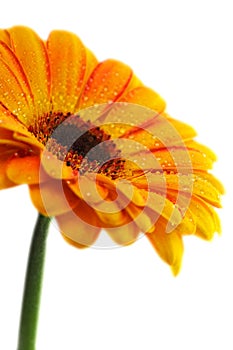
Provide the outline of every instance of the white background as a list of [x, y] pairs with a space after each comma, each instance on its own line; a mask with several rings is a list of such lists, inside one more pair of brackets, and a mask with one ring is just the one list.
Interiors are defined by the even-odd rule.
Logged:
[[[182, 1], [129, 1], [125, 0], [111, 1], [43, 1], [7, 1], [1, 2], [0, 27], [7, 28], [16, 24], [23, 24], [32, 27], [45, 39], [52, 29], [65, 29], [75, 32], [100, 60], [111, 57], [121, 60], [130, 65], [143, 82], [160, 93], [167, 100], [167, 111], [174, 117], [193, 125], [199, 133], [198, 141], [205, 143], [215, 151], [219, 159], [213, 171], [225, 185], [226, 193], [220, 213], [223, 229], [222, 237], [216, 236], [210, 244], [195, 237], [185, 237], [185, 252], [182, 271], [177, 278], [173, 277], [168, 267], [160, 260], [147, 240], [143, 238], [130, 247], [108, 250], [89, 249], [80, 251], [65, 243], [53, 225], [50, 230], [38, 338], [37, 350], [137, 349], [156, 350], [178, 349], [182, 350], [233, 349], [233, 257], [232, 202], [233, 198], [232, 179], [232, 94], [233, 71], [232, 36], [233, 31], [231, 1], [222, 0]], [[36, 218], [36, 212], [29, 199], [26, 186], [0, 191], [0, 349], [9, 350], [16, 349], [17, 332], [24, 275], [31, 234]]]

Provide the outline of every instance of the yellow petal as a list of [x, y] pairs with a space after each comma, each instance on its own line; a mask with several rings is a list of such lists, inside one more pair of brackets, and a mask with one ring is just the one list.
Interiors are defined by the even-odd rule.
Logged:
[[212, 168], [213, 164], [213, 160], [201, 152], [197, 149], [186, 148], [184, 144], [184, 147], [176, 147], [169, 149], [170, 148], [156, 149], [151, 150], [158, 161], [160, 165], [160, 170], [161, 168], [165, 171], [177, 171], [179, 172], [184, 169], [190, 169], [190, 173], [194, 170], [207, 170]]
[[203, 157], [205, 157], [213, 161], [213, 162], [217, 160], [217, 158], [215, 154], [211, 149], [204, 145], [197, 142], [198, 141], [192, 140], [190, 140], [186, 142], [186, 145], [188, 149], [192, 149], [197, 150], [205, 156]]
[[118, 101], [123, 102], [127, 102], [137, 104], [154, 110], [158, 112], [161, 112], [165, 110], [166, 104], [164, 100], [160, 97], [160, 95], [155, 92], [151, 89], [147, 87], [143, 86], [139, 86], [127, 92], [129, 93], [123, 95], [121, 99]]
[[128, 94], [128, 92], [140, 87], [144, 86], [144, 85], [138, 77], [133, 73], [130, 81], [123, 93], [122, 96], [123, 98], [123, 96]]
[[[164, 183], [163, 181], [165, 177], [166, 183], [166, 188], [169, 190], [173, 190], [185, 193], [190, 196], [193, 195], [197, 195], [211, 204], [217, 207], [221, 207], [220, 200], [220, 194], [222, 194], [222, 189], [219, 183], [216, 188], [214, 183], [212, 177], [200, 172], [199, 173], [189, 174], [164, 174], [165, 173], [157, 174], [147, 174], [146, 178], [141, 177], [141, 178], [137, 180], [133, 180], [135, 184], [142, 187], [147, 185], [151, 190], [159, 191], [160, 187], [164, 192]], [[147, 183], [147, 179], [149, 179], [149, 186]]]
[[197, 134], [194, 128], [191, 126], [179, 120], [175, 119], [171, 117], [166, 113], [164, 113], [164, 116], [167, 120], [174, 128], [180, 136], [183, 141], [192, 139], [192, 138], [196, 136]]
[[212, 239], [215, 232], [216, 232], [220, 233], [221, 231], [220, 222], [217, 214], [214, 210], [211, 205], [210, 205], [200, 198], [199, 198], [195, 196], [192, 200], [189, 207], [193, 214], [196, 218], [196, 235], [197, 235], [202, 238], [207, 240], [211, 240]]
[[220, 194], [224, 194], [225, 192], [224, 186], [222, 184], [213, 174], [205, 172], [195, 172], [195, 176], [198, 176], [210, 183], [219, 193]]
[[189, 206], [191, 197], [185, 193], [175, 191], [168, 189], [167, 192], [167, 197], [171, 202], [176, 203], [177, 208], [179, 209], [182, 214], [182, 219], [180, 223], [175, 227], [176, 232], [181, 235], [187, 235], [194, 234], [196, 231], [196, 218], [192, 211], [190, 210]]
[[165, 113], [161, 113], [154, 111], [151, 109], [143, 108], [143, 106], [135, 105], [130, 105], [126, 107], [120, 107], [126, 109], [131, 116], [131, 117], [124, 120], [130, 123], [135, 126], [130, 130], [128, 131], [123, 136], [137, 141], [145, 145], [149, 149], [158, 149], [168, 147], [181, 147], [185, 148], [185, 140], [188, 140], [196, 135], [196, 133], [193, 128], [183, 123], [179, 122], [174, 119], [168, 117]]
[[194, 174], [193, 192], [196, 196], [197, 195], [209, 203], [217, 207], [221, 207], [220, 198], [221, 191], [220, 193], [218, 189], [219, 188], [214, 187], [212, 183], [208, 181], [207, 177], [204, 177]]
[[175, 232], [169, 233], [170, 234], [165, 233], [166, 224], [160, 220], [157, 224], [157, 226], [154, 232], [146, 234], [147, 237], [159, 255], [164, 261], [170, 265], [174, 275], [178, 274], [181, 267], [183, 253], [184, 247], [183, 249], [183, 244], [181, 236]]

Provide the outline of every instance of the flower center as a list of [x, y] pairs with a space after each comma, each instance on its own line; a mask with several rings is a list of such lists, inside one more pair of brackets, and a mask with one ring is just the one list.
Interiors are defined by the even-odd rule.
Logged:
[[89, 121], [86, 122], [81, 119], [79, 115], [71, 115], [71, 113], [64, 114], [60, 113], [51, 113], [37, 120], [34, 126], [30, 126], [28, 129], [41, 143], [45, 145], [47, 150], [56, 156], [60, 160], [64, 161], [66, 165], [72, 168], [75, 173], [79, 172], [81, 174], [94, 171], [100, 173], [102, 173], [114, 179], [118, 177], [124, 171], [124, 160], [120, 158], [120, 152], [116, 147], [110, 136], [99, 127], [94, 125]]

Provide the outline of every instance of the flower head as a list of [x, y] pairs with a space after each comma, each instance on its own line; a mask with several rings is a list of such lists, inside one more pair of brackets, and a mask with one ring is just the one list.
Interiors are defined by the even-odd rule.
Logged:
[[196, 134], [193, 128], [169, 116], [165, 111], [165, 102], [157, 93], [142, 84], [126, 64], [110, 59], [99, 63], [92, 52], [87, 49], [76, 35], [65, 31], [53, 31], [45, 42], [29, 28], [17, 26], [0, 32], [0, 189], [22, 184], [28, 184], [32, 200], [38, 211], [44, 215], [55, 216], [62, 234], [67, 241], [78, 247], [90, 246], [96, 241], [103, 227], [115, 242], [124, 245], [134, 242], [140, 233], [144, 233], [163, 260], [169, 264], [176, 275], [179, 271], [183, 252], [183, 235], [193, 234], [208, 240], [212, 238], [214, 233], [220, 231], [220, 223], [213, 206], [220, 207], [220, 195], [223, 191], [222, 184], [209, 172], [216, 157], [212, 151], [194, 140]]

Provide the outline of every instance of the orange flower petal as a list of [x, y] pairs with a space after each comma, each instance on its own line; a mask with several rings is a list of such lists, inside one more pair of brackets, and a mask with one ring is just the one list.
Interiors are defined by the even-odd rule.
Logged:
[[151, 216], [148, 212], [148, 207], [146, 210], [142, 210], [144, 209], [133, 204], [131, 204], [127, 206], [126, 210], [129, 215], [142, 233], [143, 231], [144, 233], [149, 231], [154, 227], [154, 223], [156, 220], [156, 218], [155, 220], [152, 214]]
[[60, 160], [50, 152], [48, 152], [45, 149], [41, 157], [41, 162], [44, 170], [51, 178], [58, 179], [68, 180], [69, 179], [74, 179], [75, 177], [73, 173], [73, 171], [71, 167], [66, 166], [66, 163]]
[[[159, 162], [160, 166], [167, 171], [175, 171], [178, 169], [190, 169], [190, 171], [195, 170], [207, 170], [212, 168], [213, 164], [213, 160], [204, 153], [201, 152], [197, 149], [192, 149], [184, 147], [174, 147], [170, 150], [166, 148], [161, 149], [157, 149], [151, 150], [156, 158]], [[146, 157], [146, 151], [145, 154]]]
[[181, 236], [175, 232], [169, 233], [170, 234], [165, 233], [166, 223], [161, 220], [160, 219], [157, 223], [155, 231], [151, 233], [145, 234], [157, 252], [164, 261], [170, 265], [174, 275], [178, 274], [181, 267], [183, 253], [184, 247], [183, 249], [183, 244]]
[[86, 69], [85, 73], [84, 82], [86, 82], [94, 69], [97, 65], [98, 63], [97, 59], [93, 53], [92, 52], [92, 51], [87, 48], [85, 48], [86, 50]]
[[[3, 189], [11, 187], [17, 185], [9, 179], [7, 175], [6, 170], [8, 165], [9, 157], [9, 149], [7, 153], [4, 148], [0, 146], [0, 151], [1, 155], [0, 160], [0, 189]], [[12, 152], [14, 152], [13, 149]]]
[[158, 112], [163, 112], [166, 106], [166, 104], [164, 100], [160, 97], [160, 95], [155, 92], [151, 89], [147, 87], [143, 86], [139, 86], [127, 92], [129, 93], [123, 95], [119, 100], [119, 102], [127, 102], [144, 106], [154, 110]]
[[37, 151], [36, 152], [40, 151], [44, 149], [44, 145], [37, 140], [36, 137], [29, 132], [24, 132], [24, 134], [18, 133], [16, 132], [12, 134], [14, 139], [23, 143], [26, 145], [28, 145], [28, 148], [32, 151], [33, 149]]
[[122, 97], [130, 91], [131, 91], [139, 87], [145, 86], [144, 85], [138, 77], [137, 77], [133, 72], [132, 77], [128, 85], [124, 91], [122, 95]]
[[103, 202], [104, 199], [108, 196], [109, 192], [109, 190], [104, 186], [96, 181], [96, 177], [91, 174], [79, 177], [77, 181], [70, 181], [69, 186], [76, 195], [80, 197], [80, 198], [85, 197], [88, 201], [90, 205], [94, 205], [99, 202]]
[[27, 116], [29, 116], [29, 121], [31, 114], [27, 99], [25, 97], [25, 93], [20, 82], [15, 74], [9, 67], [7, 63], [5, 63], [0, 57], [0, 103], [15, 116], [20, 120], [26, 123], [28, 122]]
[[51, 216], [51, 217], [63, 214], [73, 209], [77, 204], [79, 200], [68, 187], [66, 184], [61, 181], [57, 180], [51, 180], [38, 185], [29, 185], [30, 193], [31, 198], [34, 205], [40, 213], [46, 216]]
[[50, 79], [49, 64], [47, 54], [44, 43], [34, 31], [29, 28], [21, 26], [17, 26], [10, 29], [9, 28], [9, 32], [12, 44], [13, 51], [14, 51], [27, 76], [33, 94], [34, 100], [35, 111], [38, 117], [49, 111], [49, 99]]
[[[21, 92], [17, 97], [17, 89], [15, 92], [13, 86], [10, 86], [10, 89], [3, 91], [0, 96], [0, 100], [12, 113], [17, 115], [18, 119], [24, 123], [24, 124], [29, 125], [33, 120], [33, 97], [28, 80], [22, 67], [17, 58], [10, 48], [4, 43], [0, 41], [0, 56], [1, 62], [5, 62], [1, 68], [1, 75], [3, 79], [5, 78], [6, 82], [10, 84], [9, 77], [9, 73], [14, 76], [13, 80], [16, 81], [16, 85], [20, 86]], [[10, 101], [18, 100], [16, 108], [11, 107]], [[15, 108], [18, 113], [14, 113]], [[4, 75], [7, 73], [8, 77]]]
[[120, 98], [120, 97], [126, 88], [129, 84], [132, 77], [132, 70], [126, 65], [120, 62], [110, 59], [103, 62], [99, 63], [91, 75], [86, 84], [83, 92], [80, 99], [79, 108], [81, 109], [98, 104], [102, 104], [115, 101]]
[[[162, 259], [170, 265], [175, 275], [180, 269], [183, 252], [182, 235], [194, 234], [208, 240], [212, 238], [215, 232], [221, 232], [219, 217], [211, 206], [220, 207], [220, 195], [224, 193], [223, 185], [208, 172], [216, 158], [215, 153], [192, 139], [197, 135], [192, 127], [170, 117], [165, 111], [165, 102], [156, 92], [144, 86], [127, 65], [112, 59], [99, 63], [91, 52], [85, 48], [77, 36], [65, 31], [53, 31], [45, 43], [29, 28], [18, 26], [6, 31], [0, 29], [0, 189], [23, 183], [28, 183], [32, 200], [38, 211], [44, 215], [56, 216], [62, 234], [68, 242], [78, 247], [90, 246], [98, 237], [101, 227], [105, 227], [112, 239], [119, 244], [130, 244], [137, 239], [139, 232], [144, 232]], [[90, 168], [85, 175], [77, 175], [74, 163], [69, 168], [66, 163], [46, 153], [45, 147], [30, 130], [34, 130], [36, 135], [44, 134], [44, 141], [57, 124], [60, 115], [62, 120], [69, 113], [77, 113], [85, 121], [93, 122], [109, 135], [124, 162], [115, 168], [109, 177], [99, 174], [95, 177]], [[51, 129], [46, 123], [52, 121]], [[115, 163], [110, 165], [109, 173]], [[55, 150], [60, 153], [59, 147]]]
[[101, 225], [93, 209], [86, 204], [85, 202], [80, 200], [77, 206], [74, 210], [62, 215], [57, 216], [56, 219], [60, 228], [61, 232], [66, 240], [71, 244], [79, 248], [87, 247], [93, 244], [98, 237], [99, 233], [101, 229]]
[[27, 156], [29, 157], [24, 157], [22, 158], [16, 157], [10, 160], [9, 161], [7, 167], [7, 175], [11, 181], [17, 184], [36, 184], [44, 181], [49, 178], [47, 177], [40, 167], [40, 158], [37, 156]]
[[8, 32], [7, 31], [7, 30], [0, 29], [0, 41], [2, 41], [8, 45], [9, 47], [10, 45], [10, 37]]
[[2, 143], [7, 140], [12, 141], [13, 135], [13, 133], [9, 130], [1, 128], [0, 129], [0, 143]]
[[212, 183], [208, 181], [208, 179], [201, 175], [196, 175], [195, 173], [189, 176], [180, 174], [179, 175], [175, 174], [170, 174], [166, 175], [166, 180], [167, 186], [171, 191], [171, 189], [175, 190], [189, 194], [196, 195], [200, 197], [211, 204], [217, 207], [221, 207], [220, 200], [220, 196], [221, 192], [219, 192], [218, 188], [214, 187]]
[[76, 106], [83, 82], [86, 68], [86, 51], [84, 46], [78, 37], [71, 33], [64, 31], [52, 31], [48, 39], [47, 44], [49, 58], [51, 69], [51, 94], [53, 107], [54, 111], [60, 111], [65, 113], [69, 112], [74, 113], [75, 106]]
[[0, 104], [0, 128], [6, 129], [29, 136], [33, 136], [28, 132], [27, 128], [14, 117], [13, 117], [11, 113], [2, 106]]
[[189, 174], [189, 175], [178, 173], [180, 174], [166, 173], [150, 174], [148, 173], [146, 177], [142, 176], [141, 178], [132, 179], [133, 184], [140, 188], [144, 188], [149, 187], [151, 191], [154, 191], [164, 193], [164, 185], [165, 183], [168, 190], [173, 190], [185, 193], [188, 195], [197, 195], [216, 207], [220, 207], [220, 194], [222, 194], [223, 189], [221, 185], [215, 186], [215, 183], [212, 177], [207, 174], [206, 177], [204, 171], [203, 173], [199, 173]]
[[[18, 148], [20, 150], [24, 149], [31, 152], [33, 150], [37, 152], [43, 150], [44, 146], [37, 140], [35, 136], [31, 134], [23, 124], [18, 122], [16, 118], [14, 118], [11, 114], [7, 112], [8, 113], [1, 114], [1, 104], [0, 107], [0, 137], [4, 143], [3, 139], [9, 139], [5, 141], [8, 144], [15, 144]], [[15, 149], [15, 152], [17, 152], [17, 149]]]
[[128, 110], [129, 118], [125, 112], [123, 116], [126, 123], [132, 123], [133, 127], [125, 132], [122, 136], [138, 142], [144, 145], [149, 149], [154, 150], [163, 148], [168, 147], [185, 147], [185, 140], [188, 140], [196, 135], [195, 130], [191, 127], [183, 123], [177, 121], [171, 118], [168, 118], [166, 114], [161, 114], [157, 113], [151, 109], [147, 109], [143, 108], [138, 105], [131, 105], [131, 103], [128, 107], [121, 107], [121, 116], [122, 114], [122, 109], [124, 108], [124, 112]]
[[[157, 220], [160, 216], [164, 217], [168, 223], [167, 232], [181, 223], [182, 217], [181, 213], [178, 207], [163, 195], [150, 191], [148, 192], [145, 190], [134, 187], [132, 192], [132, 186], [126, 183], [122, 183], [118, 186], [122, 193], [122, 196], [127, 198], [132, 204], [126, 208], [130, 215], [144, 233], [152, 230]], [[121, 196], [119, 196], [119, 201], [121, 200]]]
[[136, 224], [133, 221], [119, 227], [111, 228], [105, 228], [108, 234], [112, 239], [114, 241], [118, 244], [121, 245], [128, 245], [133, 243], [137, 239], [140, 232], [140, 231]]
[[[109, 212], [107, 211], [108, 205], [108, 203], [106, 203], [106, 212], [100, 210], [96, 209], [95, 211], [102, 223], [103, 227], [107, 228], [108, 227], [118, 227], [123, 225], [129, 221], [128, 219], [128, 215], [116, 205], [115, 206], [115, 212]], [[101, 209], [103, 210], [103, 206], [101, 206]], [[113, 205], [111, 205], [111, 208], [113, 208]], [[98, 205], [95, 207], [98, 208]]]

